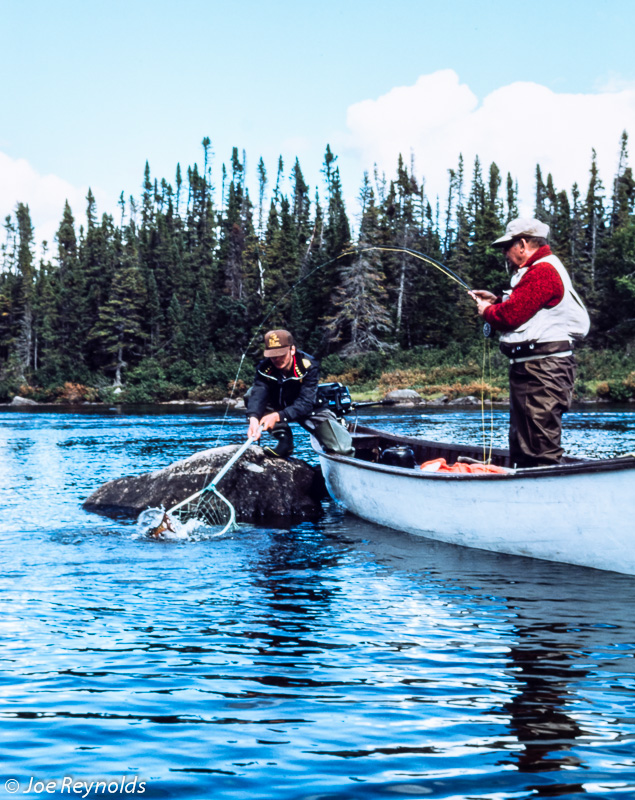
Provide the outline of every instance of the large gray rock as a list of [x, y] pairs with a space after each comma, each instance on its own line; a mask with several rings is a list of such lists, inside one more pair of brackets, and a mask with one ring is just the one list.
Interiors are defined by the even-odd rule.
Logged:
[[384, 400], [385, 403], [404, 405], [412, 405], [421, 404], [423, 401], [421, 396], [416, 390], [410, 389], [397, 389], [389, 392], [385, 395]]
[[447, 402], [447, 404], [452, 406], [473, 405], [481, 405], [481, 400], [475, 396], [471, 395], [466, 396], [461, 396]]
[[14, 396], [10, 404], [10, 405], [15, 406], [34, 406], [39, 404], [31, 398], [26, 398], [18, 396]]
[[[238, 521], [272, 523], [318, 517], [321, 511], [320, 499], [324, 496], [324, 485], [320, 470], [298, 459], [281, 460], [267, 457], [260, 446], [251, 446], [219, 482], [218, 490], [234, 505]], [[105, 483], [84, 501], [83, 508], [106, 515], [123, 515], [136, 516], [145, 508], [162, 506], [167, 509], [210, 483], [212, 478], [229, 459], [238, 447], [226, 446], [202, 451], [160, 470], [136, 476], [127, 476]]]

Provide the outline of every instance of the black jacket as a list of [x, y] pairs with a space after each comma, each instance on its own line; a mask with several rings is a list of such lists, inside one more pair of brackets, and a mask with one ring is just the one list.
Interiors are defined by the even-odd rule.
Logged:
[[319, 363], [311, 356], [296, 349], [293, 369], [290, 375], [286, 376], [274, 366], [269, 358], [263, 359], [257, 366], [253, 385], [246, 399], [246, 410], [249, 417], [262, 418], [268, 408], [279, 412], [281, 421], [288, 422], [300, 420], [309, 416], [314, 409], [319, 378]]

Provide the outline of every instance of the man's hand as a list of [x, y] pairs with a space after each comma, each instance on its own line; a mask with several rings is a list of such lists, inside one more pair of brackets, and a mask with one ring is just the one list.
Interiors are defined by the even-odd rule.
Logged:
[[261, 435], [260, 421], [256, 417], [251, 417], [248, 432], [248, 437], [253, 439], [257, 441]]
[[486, 290], [473, 290], [468, 294], [477, 302], [477, 311], [479, 316], [483, 316], [484, 310], [497, 301], [496, 295]]
[[248, 436], [256, 441], [260, 439], [263, 430], [271, 430], [280, 420], [280, 416], [278, 412], [272, 412], [265, 415], [259, 420], [255, 417], [250, 417], [250, 422], [248, 432]]
[[265, 430], [271, 430], [280, 420], [280, 416], [278, 412], [272, 412], [262, 417], [258, 424]]

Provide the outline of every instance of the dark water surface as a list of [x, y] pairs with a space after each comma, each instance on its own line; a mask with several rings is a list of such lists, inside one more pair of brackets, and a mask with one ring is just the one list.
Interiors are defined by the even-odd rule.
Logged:
[[[3, 546], [0, 552], [0, 796], [90, 796], [119, 795], [153, 797], [236, 798], [428, 798], [633, 797], [635, 793], [635, 578], [445, 545], [360, 522], [328, 503], [323, 520], [285, 530], [248, 527], [220, 539], [160, 543], [137, 538], [133, 522], [108, 520], [82, 511], [79, 502], [105, 480], [160, 467], [204, 447], [244, 441], [245, 422], [200, 412], [165, 415], [0, 413], [0, 502]], [[629, 411], [570, 413], [565, 441], [570, 453], [606, 456], [635, 449], [635, 416]], [[456, 441], [481, 440], [481, 412], [370, 414], [364, 421], [411, 434]], [[496, 412], [494, 445], [504, 445], [506, 414]], [[102, 781], [92, 788], [72, 792], [71, 781]], [[503, 508], [495, 525], [510, 525]], [[303, 431], [299, 455], [308, 455]]]

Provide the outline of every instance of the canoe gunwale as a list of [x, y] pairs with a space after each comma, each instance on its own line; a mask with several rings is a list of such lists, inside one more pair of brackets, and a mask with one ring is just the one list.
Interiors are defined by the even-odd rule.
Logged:
[[[416, 479], [450, 481], [489, 481], [546, 478], [558, 476], [563, 477], [575, 475], [614, 471], [635, 470], [635, 456], [628, 456], [605, 459], [584, 459], [570, 458], [565, 462], [557, 465], [528, 468], [517, 468], [505, 473], [448, 473], [428, 472], [416, 469], [393, 466], [352, 456], [345, 456], [324, 451], [315, 438], [311, 437], [312, 447], [320, 457], [335, 462], [351, 465], [357, 468], [390, 474], [405, 475]], [[459, 445], [398, 435], [358, 425], [353, 435], [354, 442], [374, 437], [394, 445], [414, 445], [420, 448], [442, 448], [456, 454], [457, 457], [469, 453], [473, 454], [478, 449], [473, 446]], [[498, 460], [508, 459], [508, 450], [493, 449], [492, 454]]]

